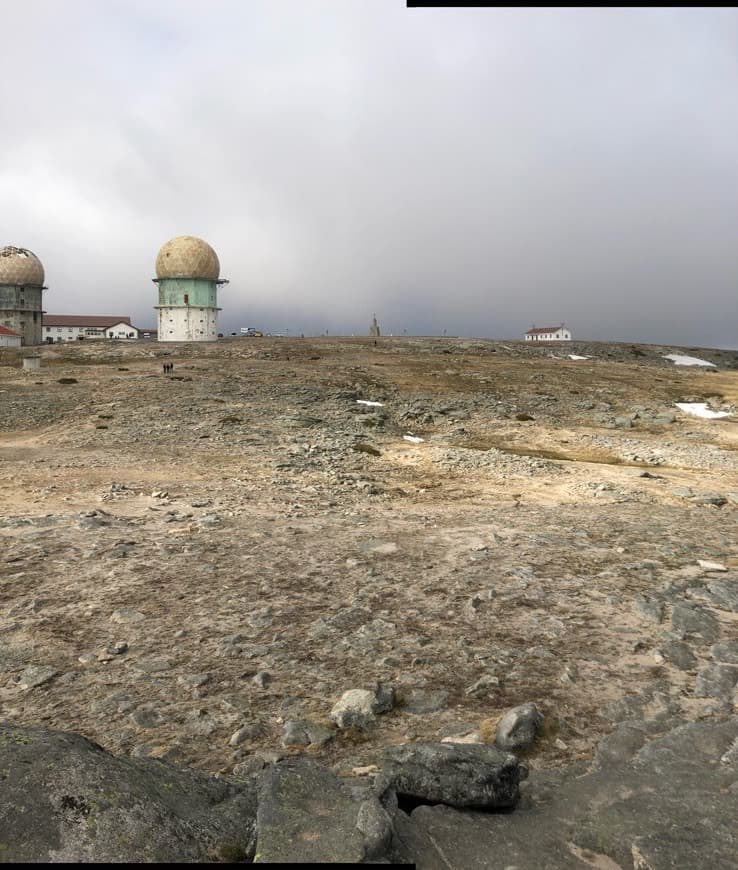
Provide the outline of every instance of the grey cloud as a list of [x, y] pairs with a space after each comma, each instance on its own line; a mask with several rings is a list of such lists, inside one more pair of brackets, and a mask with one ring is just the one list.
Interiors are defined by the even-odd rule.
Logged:
[[[4, 11], [5, 24], [16, 36], [0, 63], [5, 118], [0, 178], [5, 242], [29, 246], [43, 259], [50, 288], [46, 305], [53, 312], [129, 313], [142, 324], [154, 323], [153, 261], [160, 244], [177, 233], [203, 236], [216, 248], [229, 284], [222, 294], [224, 332], [246, 324], [296, 332], [364, 332], [374, 311], [385, 330], [517, 337], [533, 323], [567, 321], [580, 337], [736, 346], [736, 236], [738, 228], [737, 166], [733, 151], [738, 132], [736, 9], [407, 10], [395, 0], [270, 2], [44, 3], [37, 0]], [[36, 49], [30, 64], [24, 47], [32, 37]]]

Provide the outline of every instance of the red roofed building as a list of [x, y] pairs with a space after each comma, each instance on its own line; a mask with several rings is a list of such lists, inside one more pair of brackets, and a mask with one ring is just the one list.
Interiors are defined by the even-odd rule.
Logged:
[[21, 347], [22, 343], [22, 335], [4, 326], [0, 326], [0, 347]]
[[44, 342], [51, 343], [89, 339], [139, 339], [139, 329], [132, 325], [129, 316], [119, 316], [59, 315], [43, 314], [43, 320], [42, 333]]
[[558, 326], [540, 327], [533, 327], [525, 333], [525, 341], [566, 341], [571, 340], [571, 332], [563, 323]]

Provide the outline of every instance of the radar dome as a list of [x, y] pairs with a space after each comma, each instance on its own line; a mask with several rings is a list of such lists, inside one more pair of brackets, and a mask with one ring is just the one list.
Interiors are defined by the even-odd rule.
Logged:
[[45, 276], [43, 265], [36, 255], [27, 249], [9, 246], [0, 249], [0, 284], [21, 285], [34, 285], [43, 286]]
[[218, 258], [212, 247], [201, 239], [190, 236], [180, 236], [172, 239], [165, 243], [160, 250], [156, 259], [156, 274], [158, 279], [171, 278], [189, 278], [215, 281], [219, 280], [220, 266]]

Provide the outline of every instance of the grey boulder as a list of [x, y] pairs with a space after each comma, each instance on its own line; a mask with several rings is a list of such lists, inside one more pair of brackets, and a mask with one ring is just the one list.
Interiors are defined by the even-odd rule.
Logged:
[[521, 752], [531, 747], [543, 723], [544, 717], [532, 702], [513, 708], [505, 713], [499, 723], [496, 732], [495, 745], [502, 750], [512, 752]]
[[194, 862], [249, 859], [253, 854], [255, 841], [256, 791], [245, 783], [227, 781], [157, 760], [117, 758], [79, 735], [5, 723], [0, 723], [0, 768], [5, 774], [0, 793], [0, 841], [3, 845], [1, 861], [11, 863]]
[[502, 751], [496, 747], [478, 744], [418, 743], [391, 747], [385, 751], [386, 764], [377, 790], [383, 800], [391, 802], [394, 794], [398, 799], [418, 803], [439, 803], [461, 808], [496, 809], [514, 807], [519, 799], [519, 784], [522, 777], [520, 765], [514, 755]]

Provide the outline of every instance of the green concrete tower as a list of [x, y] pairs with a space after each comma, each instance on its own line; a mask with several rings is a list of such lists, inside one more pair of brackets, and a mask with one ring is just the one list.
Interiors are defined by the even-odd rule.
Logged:
[[154, 281], [158, 286], [158, 341], [213, 341], [217, 339], [217, 291], [219, 286], [229, 282], [220, 278], [220, 265], [215, 251], [203, 240], [190, 236], [180, 236], [170, 240], [160, 249], [156, 261], [156, 277]]

